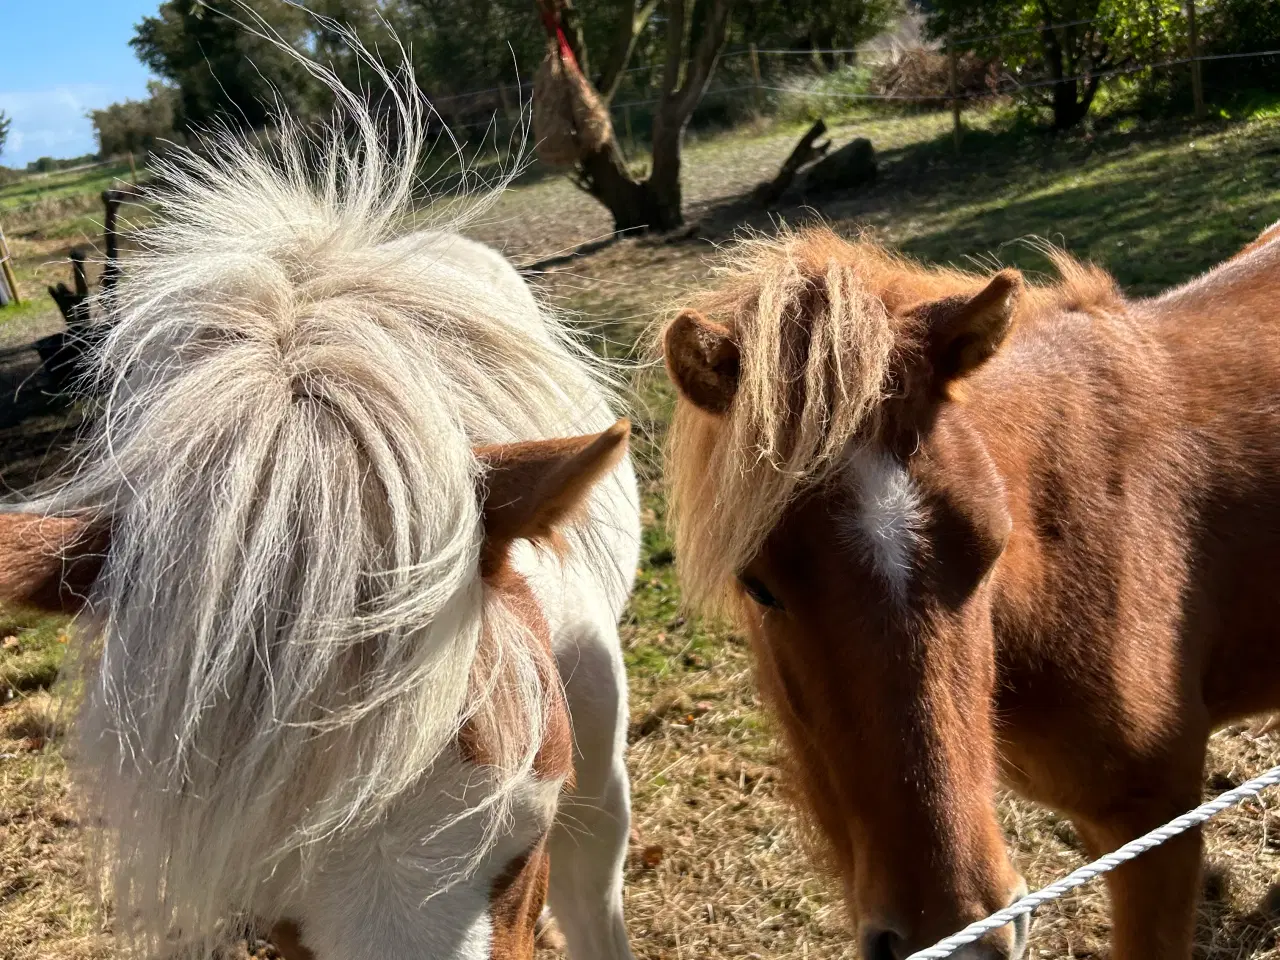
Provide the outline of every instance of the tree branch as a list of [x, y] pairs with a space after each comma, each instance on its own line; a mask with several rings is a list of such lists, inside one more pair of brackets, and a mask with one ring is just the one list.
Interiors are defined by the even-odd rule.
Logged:
[[663, 76], [663, 99], [676, 95], [684, 52], [686, 24], [685, 7], [684, 0], [666, 0], [667, 20], [667, 45]]
[[707, 14], [697, 49], [693, 55], [687, 71], [685, 81], [678, 94], [678, 112], [681, 117], [687, 119], [702, 98], [726, 39], [728, 20], [733, 0], [711, 0], [711, 7]]
[[584, 35], [580, 18], [571, 0], [557, 0], [560, 23], [584, 77], [590, 77], [589, 54]]
[[616, 93], [632, 56], [639, 36], [656, 9], [659, 0], [647, 0], [637, 9], [637, 0], [629, 0], [619, 19], [613, 46], [609, 51], [596, 84], [597, 89], [603, 101], [608, 103]]

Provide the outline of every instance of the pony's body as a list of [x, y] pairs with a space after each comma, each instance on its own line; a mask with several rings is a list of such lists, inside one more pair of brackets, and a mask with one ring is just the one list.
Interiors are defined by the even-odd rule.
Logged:
[[[707, 317], [684, 313], [666, 334], [667, 364], [682, 391], [672, 460], [680, 538], [696, 594], [712, 597], [737, 575], [747, 594], [727, 597], [756, 640], [761, 681], [788, 735], [812, 811], [840, 868], [871, 960], [902, 957], [1006, 905], [1025, 888], [1007, 860], [993, 804], [996, 779], [1073, 817], [1090, 852], [1099, 855], [1198, 804], [1206, 740], [1216, 725], [1280, 706], [1279, 599], [1270, 562], [1280, 549], [1280, 317], [1280, 237], [1255, 245], [1202, 278], [1155, 299], [1128, 302], [1103, 273], [1059, 257], [1065, 280], [1056, 287], [1026, 289], [1010, 270], [990, 279], [917, 267], [819, 232], [786, 239], [738, 269], [762, 275], [707, 302]], [[1193, 832], [1112, 873], [1115, 956], [1189, 957], [1201, 846]], [[697, 513], [736, 479], [698, 479], [708, 463], [746, 482], [807, 450], [809, 458], [755, 546], [739, 552]], [[773, 400], [777, 433], [764, 426], [753, 367], [772, 363], [804, 392]], [[965, 955], [1015, 957], [1025, 946], [1025, 928], [991, 935]], [[759, 291], [790, 269], [802, 294], [771, 300]], [[893, 345], [872, 361], [845, 353], [848, 337]], [[745, 460], [737, 429], [768, 452], [762, 467]], [[785, 319], [768, 341], [759, 332], [770, 305]], [[828, 460], [806, 432], [810, 422], [834, 443]], [[867, 397], [864, 416], [845, 413], [858, 396]], [[851, 324], [844, 346], [827, 325]], [[719, 566], [707, 550], [731, 554]]]
[[390, 155], [363, 104], [317, 68], [360, 133], [354, 148], [334, 133], [318, 145], [286, 125], [270, 154], [228, 136], [162, 170], [161, 219], [147, 231], [105, 310], [111, 324], [94, 357], [107, 399], [93, 437], [69, 479], [23, 513], [1, 517], [0, 599], [84, 611], [76, 768], [109, 833], [100, 851], [112, 883], [117, 933], [151, 949], [172, 938], [194, 955], [253, 926], [274, 926], [286, 950], [319, 958], [507, 960], [532, 957], [534, 925], [548, 899], [574, 958], [629, 960], [620, 893], [630, 814], [623, 753], [627, 706], [616, 624], [638, 562], [639, 522], [635, 484], [604, 369], [498, 254], [447, 229], [404, 231], [425, 133], [424, 106], [411, 88], [399, 97], [398, 151]]

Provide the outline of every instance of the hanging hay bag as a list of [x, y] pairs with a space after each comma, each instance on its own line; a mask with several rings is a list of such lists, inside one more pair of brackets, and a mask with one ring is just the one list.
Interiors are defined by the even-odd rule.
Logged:
[[572, 58], [563, 56], [556, 42], [552, 41], [547, 54], [535, 74], [533, 92], [533, 128], [538, 158], [550, 166], [572, 166], [587, 154], [602, 149], [613, 136], [609, 113]]

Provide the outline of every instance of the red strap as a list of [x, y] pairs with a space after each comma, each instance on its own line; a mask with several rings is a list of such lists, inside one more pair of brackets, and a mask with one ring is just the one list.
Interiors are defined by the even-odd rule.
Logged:
[[560, 55], [562, 60], [577, 69], [576, 59], [565, 34], [562, 27], [557, 26], [556, 31], [557, 39], [559, 43]]
[[540, 2], [539, 7], [543, 23], [549, 37], [553, 35], [558, 43], [559, 54], [562, 61], [576, 68], [577, 67], [576, 58], [559, 21], [558, 11], [552, 2]]

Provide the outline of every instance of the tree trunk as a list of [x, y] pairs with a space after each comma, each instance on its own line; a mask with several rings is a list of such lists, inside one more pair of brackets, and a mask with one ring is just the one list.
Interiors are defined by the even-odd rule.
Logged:
[[674, 196], [670, 185], [657, 183], [653, 178], [637, 181], [632, 178], [616, 143], [610, 142], [606, 147], [583, 158], [581, 162], [581, 185], [611, 212], [614, 218], [614, 232], [667, 231], [683, 224], [677, 155], [676, 163], [677, 177], [674, 183]]
[[[663, 92], [653, 123], [651, 175], [641, 182], [632, 178], [614, 134], [605, 146], [579, 159], [576, 183], [607, 207], [613, 216], [615, 232], [644, 230], [662, 232], [684, 225], [680, 176], [682, 139], [688, 122], [706, 89], [724, 43], [731, 0], [713, 0], [703, 12], [702, 28], [695, 50], [684, 0], [667, 0], [667, 53], [664, 65]], [[629, 7], [634, 32], [638, 33], [657, 4], [646, 1], [638, 11], [634, 0]], [[573, 9], [570, 0], [539, 0], [540, 9], [555, 9], [562, 15]], [[616, 77], [601, 76], [610, 93], [616, 86]], [[618, 71], [624, 68], [627, 56], [616, 58]]]
[[664, 230], [683, 225], [681, 178], [681, 154], [684, 131], [689, 119], [687, 115], [682, 116], [678, 104], [665, 97], [655, 116], [652, 134], [652, 171], [647, 183], [651, 194], [654, 216], [662, 225], [654, 228]]
[[1065, 130], [1074, 126], [1083, 117], [1077, 98], [1077, 80], [1058, 80], [1053, 87], [1054, 130]]
[[1067, 56], [1058, 37], [1050, 26], [1051, 18], [1048, 10], [1044, 10], [1045, 26], [1041, 34], [1042, 45], [1054, 84], [1052, 104], [1054, 117], [1053, 128], [1058, 131], [1072, 128], [1086, 116], [1097, 88], [1097, 76], [1087, 79], [1083, 96], [1079, 95], [1079, 81], [1067, 78], [1069, 66]]

